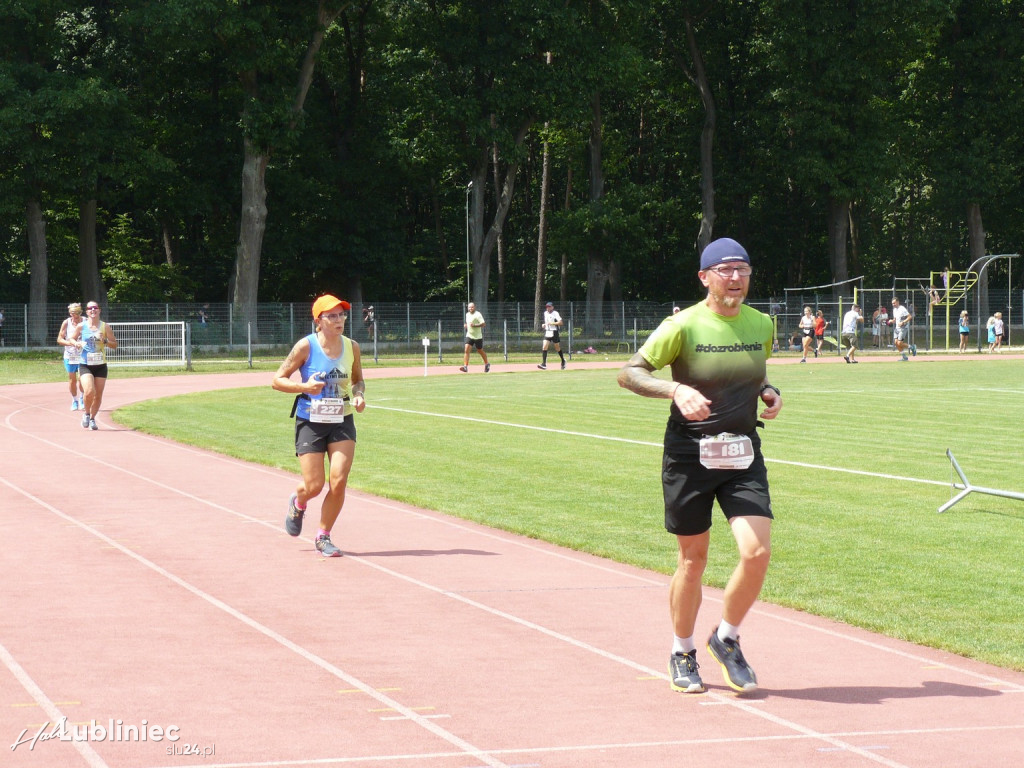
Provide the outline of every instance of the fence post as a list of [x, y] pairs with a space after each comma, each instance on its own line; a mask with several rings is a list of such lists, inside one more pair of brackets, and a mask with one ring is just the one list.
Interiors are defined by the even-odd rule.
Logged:
[[251, 370], [252, 366], [252, 353], [251, 330], [251, 321], [247, 325], [247, 358], [248, 366]]
[[439, 317], [438, 322], [438, 357], [439, 363], [443, 363], [443, 354], [442, 331], [442, 321]]
[[508, 327], [507, 329], [508, 322], [506, 318], [503, 322], [503, 342], [504, 360], [507, 362], [509, 358], [508, 345]]

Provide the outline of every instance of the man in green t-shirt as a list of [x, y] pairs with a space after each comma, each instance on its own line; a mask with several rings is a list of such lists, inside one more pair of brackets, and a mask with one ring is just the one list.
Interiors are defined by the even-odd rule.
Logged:
[[461, 372], [467, 372], [471, 348], [475, 347], [485, 363], [485, 373], [490, 371], [490, 365], [486, 354], [483, 348], [483, 335], [482, 330], [486, 323], [481, 313], [476, 310], [475, 303], [470, 302], [467, 307], [466, 317], [464, 325], [465, 329], [464, 362], [460, 368]]
[[[721, 622], [708, 639], [707, 649], [722, 667], [727, 685], [740, 692], [756, 691], [757, 681], [738, 644], [738, 627], [760, 594], [769, 563], [772, 513], [766, 471], [756, 428], [760, 419], [775, 419], [782, 406], [781, 394], [766, 378], [766, 360], [771, 354], [774, 329], [771, 317], [745, 305], [751, 274], [750, 258], [737, 241], [725, 238], [712, 241], [702, 252], [698, 275], [708, 294], [702, 302], [667, 317], [618, 374], [619, 385], [643, 396], [671, 399], [670, 414], [665, 434], [662, 473], [666, 529], [677, 536], [678, 564], [670, 585], [670, 612], [675, 636], [669, 666], [672, 688], [686, 693], [706, 690], [698, 672], [694, 632], [702, 595], [702, 577], [708, 558], [713, 503], [716, 498], [730, 525], [741, 557], [725, 589]], [[653, 375], [666, 366], [670, 366], [672, 381]], [[758, 401], [766, 406], [758, 416]]]

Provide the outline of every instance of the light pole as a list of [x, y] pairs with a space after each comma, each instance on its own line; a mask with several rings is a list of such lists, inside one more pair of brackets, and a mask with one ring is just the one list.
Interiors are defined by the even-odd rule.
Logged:
[[466, 275], [467, 297], [467, 304], [472, 301], [470, 293], [470, 239], [469, 216], [469, 196], [473, 186], [473, 182], [471, 180], [466, 187], [465, 208], [466, 238]]

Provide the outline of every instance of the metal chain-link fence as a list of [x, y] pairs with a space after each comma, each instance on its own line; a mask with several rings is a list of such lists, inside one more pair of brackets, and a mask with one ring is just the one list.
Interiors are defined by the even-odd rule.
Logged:
[[[192, 349], [215, 353], [249, 349], [286, 348], [313, 329], [309, 302], [258, 304], [255, 325], [239, 317], [230, 303], [188, 304], [111, 304], [103, 307], [102, 318], [109, 322], [182, 321], [189, 324]], [[451, 302], [390, 302], [353, 305], [345, 332], [364, 346], [364, 356], [406, 356], [423, 354], [423, 339], [429, 339], [431, 355], [462, 353], [466, 304]], [[688, 306], [680, 302], [604, 302], [590, 312], [585, 301], [555, 305], [563, 320], [562, 348], [575, 354], [590, 348], [600, 352], [632, 353], [676, 306]], [[55, 348], [58, 331], [67, 314], [65, 305], [50, 303], [33, 317], [27, 304], [1, 306], [0, 344], [10, 351]], [[481, 308], [485, 318], [484, 341], [489, 349], [513, 351], [539, 350], [544, 336], [534, 321], [534, 302], [492, 302]], [[774, 299], [751, 299], [748, 304], [777, 318], [779, 349], [788, 349], [804, 305], [821, 310], [830, 324], [828, 335], [838, 338], [843, 313], [852, 304], [852, 294], [839, 300], [832, 295], [790, 293], [785, 301]], [[946, 325], [945, 313], [930, 317], [926, 296], [910, 295], [903, 300], [913, 314], [912, 332], [923, 350], [929, 335], [942, 347]], [[1009, 328], [1023, 325], [1024, 293], [989, 289], [989, 308], [1001, 310]], [[886, 326], [877, 327], [872, 321], [877, 299], [867, 291], [859, 299], [865, 319], [863, 346], [885, 346], [890, 342]], [[983, 327], [985, 318], [975, 318], [970, 306], [974, 330]], [[952, 338], [957, 338], [954, 315]]]

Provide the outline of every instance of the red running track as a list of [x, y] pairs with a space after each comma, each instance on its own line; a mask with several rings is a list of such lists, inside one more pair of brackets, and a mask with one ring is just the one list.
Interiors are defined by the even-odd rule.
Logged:
[[[707, 694], [685, 695], [670, 691], [665, 668], [670, 640], [666, 603], [666, 577], [352, 491], [334, 536], [347, 556], [327, 561], [314, 553], [309, 530], [297, 541], [283, 533], [283, 512], [295, 476], [121, 429], [102, 411], [99, 432], [84, 431], [68, 408], [65, 384], [0, 386], [0, 577], [4, 582], [0, 640], [0, 766], [7, 768], [340, 766], [433, 768], [609, 766], [786, 766], [926, 768], [1020, 766], [1024, 752], [1024, 675], [761, 603], [743, 623], [744, 648], [763, 686], [753, 697], [738, 697], [722, 684], [719, 671], [700, 649]], [[269, 373], [109, 380], [106, 407], [190, 390], [269, 385]], [[721, 592], [708, 589], [697, 635], [706, 637], [716, 620]], [[415, 372], [372, 370], [371, 377]]]

